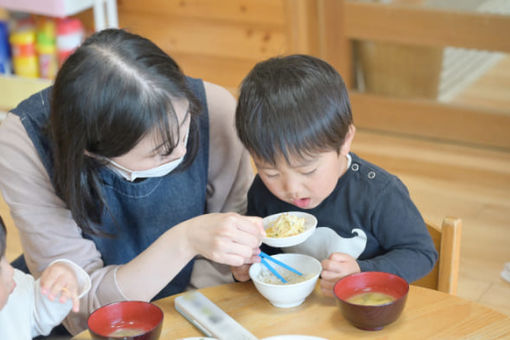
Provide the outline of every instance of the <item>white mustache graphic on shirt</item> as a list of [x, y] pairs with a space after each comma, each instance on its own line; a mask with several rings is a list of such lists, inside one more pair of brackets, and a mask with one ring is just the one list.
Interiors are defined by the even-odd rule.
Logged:
[[335, 231], [328, 227], [318, 227], [315, 231], [306, 241], [295, 246], [283, 248], [284, 251], [288, 253], [297, 253], [309, 255], [320, 261], [327, 258], [334, 252], [346, 253], [356, 259], [365, 249], [367, 241], [367, 237], [364, 231], [358, 228], [352, 229], [352, 232], [355, 236], [351, 238], [344, 238], [337, 234]]

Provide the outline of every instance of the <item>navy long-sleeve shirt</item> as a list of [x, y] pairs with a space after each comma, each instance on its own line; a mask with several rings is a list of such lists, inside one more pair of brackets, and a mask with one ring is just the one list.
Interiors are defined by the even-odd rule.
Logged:
[[428, 274], [434, 266], [438, 256], [423, 219], [410, 197], [407, 188], [397, 177], [351, 153], [352, 160], [349, 169], [339, 179], [335, 189], [321, 204], [312, 209], [302, 209], [278, 199], [266, 188], [258, 175], [255, 179], [248, 194], [248, 215], [264, 217], [276, 213], [288, 211], [304, 211], [314, 215], [318, 220], [318, 227], [314, 234], [302, 244], [292, 248], [283, 248], [282, 251], [307, 253], [321, 260], [327, 257], [333, 252], [345, 252], [356, 258], [362, 271], [380, 271], [392, 273], [401, 276], [408, 282], [412, 282]]

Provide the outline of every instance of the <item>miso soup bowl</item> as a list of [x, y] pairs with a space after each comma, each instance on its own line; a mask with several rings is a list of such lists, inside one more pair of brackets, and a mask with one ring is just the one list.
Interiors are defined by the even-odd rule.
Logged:
[[[343, 316], [347, 320], [357, 328], [365, 330], [379, 330], [398, 319], [404, 309], [409, 289], [409, 284], [402, 278], [393, 274], [381, 272], [362, 272], [347, 276], [339, 280], [334, 287], [334, 294], [336, 297]], [[391, 302], [381, 305], [361, 305], [346, 301], [353, 296], [368, 292], [379, 292], [391, 296], [394, 300]]]
[[[286, 253], [288, 254], [279, 254], [271, 256], [292, 267], [308, 277], [308, 279], [299, 283], [274, 284], [265, 282], [264, 276], [269, 274], [269, 270], [261, 263], [255, 263], [250, 267], [249, 274], [251, 279], [259, 293], [263, 296], [273, 305], [280, 308], [289, 308], [297, 306], [303, 303], [308, 296], [312, 293], [322, 269], [320, 262], [311, 256], [300, 254]], [[283, 276], [285, 277], [286, 270], [270, 261], [266, 261]]]
[[140, 301], [122, 301], [103, 306], [94, 311], [88, 318], [88, 328], [93, 339], [100, 340], [108, 339], [141, 340], [157, 340], [160, 336], [163, 319], [163, 311], [157, 306], [151, 303]]

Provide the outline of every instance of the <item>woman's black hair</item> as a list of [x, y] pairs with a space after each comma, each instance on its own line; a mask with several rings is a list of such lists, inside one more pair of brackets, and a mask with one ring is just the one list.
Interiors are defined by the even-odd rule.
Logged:
[[6, 246], [6, 233], [7, 233], [5, 225], [1, 216], [0, 217], [0, 258], [2, 258], [5, 256]]
[[335, 69], [323, 60], [308, 55], [291, 55], [284, 57], [275, 57], [259, 63], [253, 68], [243, 81], [240, 88], [240, 94], [236, 111], [236, 127], [239, 138], [253, 156], [274, 165], [283, 156], [288, 163], [290, 155], [304, 158], [314, 153], [332, 150], [339, 152], [349, 128], [353, 121], [349, 99], [345, 85], [341, 77]]
[[85, 232], [91, 234], [106, 235], [99, 228], [103, 211], [108, 208], [102, 196], [101, 183], [98, 173], [99, 168], [105, 165], [105, 158], [119, 157], [127, 153], [144, 137], [155, 130], [164, 142], [165, 153], [171, 153], [182, 137], [177, 116], [171, 101], [183, 98], [189, 102], [189, 112], [191, 120], [187, 155], [178, 170], [185, 169], [194, 159], [198, 146], [198, 116], [201, 109], [198, 100], [192, 93], [180, 68], [174, 60], [148, 39], [119, 29], [107, 29], [92, 35], [67, 59], [58, 73], [53, 88], [48, 132], [52, 143], [54, 166], [53, 180], [57, 193], [65, 202], [78, 226]]

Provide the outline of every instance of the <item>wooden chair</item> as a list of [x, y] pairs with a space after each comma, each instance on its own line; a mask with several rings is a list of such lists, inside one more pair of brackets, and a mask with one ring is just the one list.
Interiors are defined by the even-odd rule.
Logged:
[[460, 255], [460, 245], [462, 225], [462, 219], [451, 217], [444, 218], [440, 227], [431, 223], [426, 223], [439, 256], [437, 263], [429, 274], [419, 280], [412, 283], [415, 285], [433, 289], [455, 295], [457, 291]]

